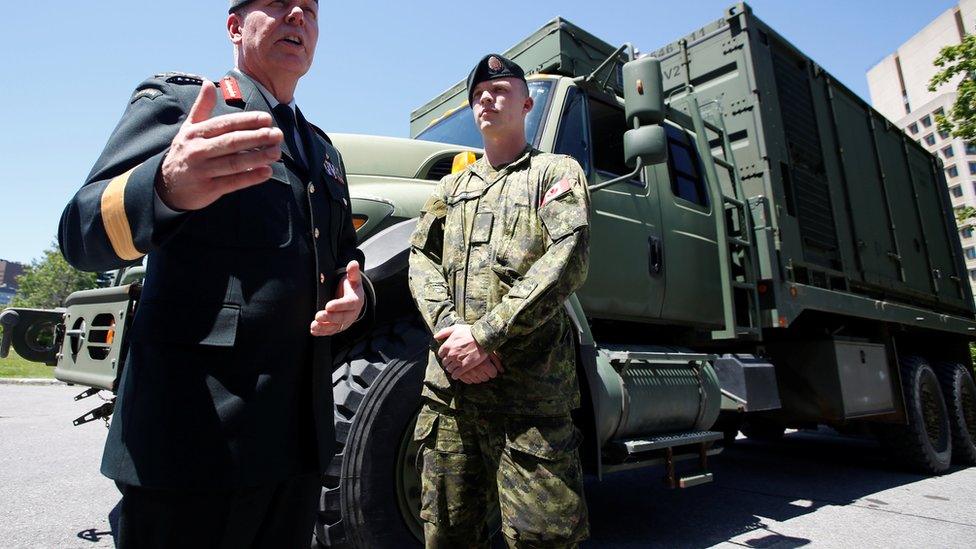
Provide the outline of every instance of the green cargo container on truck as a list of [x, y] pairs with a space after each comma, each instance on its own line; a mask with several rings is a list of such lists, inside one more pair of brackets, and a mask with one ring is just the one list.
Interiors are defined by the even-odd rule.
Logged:
[[[585, 167], [592, 190], [591, 265], [587, 284], [565, 304], [573, 319], [584, 406], [573, 415], [584, 434], [583, 467], [599, 475], [632, 468], [663, 465], [672, 487], [689, 486], [710, 480], [707, 458], [721, 450], [715, 441], [740, 429], [753, 437], [781, 437], [784, 428], [824, 424], [876, 433], [896, 456], [919, 471], [944, 472], [951, 462], [976, 463], [976, 395], [968, 346], [976, 330], [972, 300], [940, 163], [752, 14], [746, 4], [736, 4], [718, 20], [644, 58], [633, 59], [633, 47], [616, 49], [563, 19], [554, 20], [504, 54], [525, 67], [536, 106], [528, 118], [526, 140], [542, 150], [571, 154]], [[450, 172], [456, 153], [481, 151], [461, 82], [411, 114], [411, 140], [353, 135], [332, 136], [345, 157], [359, 234], [378, 305], [371, 322], [343, 340], [333, 379], [340, 453], [325, 476], [317, 540], [326, 545], [397, 547], [420, 536], [416, 450], [410, 439], [430, 340], [412, 305], [406, 283], [407, 242], [435, 180]], [[6, 337], [24, 357], [56, 365], [58, 378], [112, 390], [124, 357], [124, 331], [139, 299], [132, 271], [113, 288], [74, 294], [60, 311], [7, 310], [2, 318]], [[37, 334], [55, 326], [55, 345], [40, 345]], [[111, 407], [101, 407], [87, 419], [106, 416]]]

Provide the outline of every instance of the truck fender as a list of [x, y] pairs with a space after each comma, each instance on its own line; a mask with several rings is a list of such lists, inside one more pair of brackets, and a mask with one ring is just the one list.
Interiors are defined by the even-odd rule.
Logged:
[[581, 412], [585, 415], [581, 422], [581, 428], [592, 426], [593, 432], [585, 432], [585, 439], [590, 447], [584, 455], [591, 453], [595, 457], [594, 466], [598, 477], [602, 477], [602, 446], [617, 429], [621, 418], [620, 412], [623, 408], [623, 387], [621, 378], [609, 362], [602, 358], [598, 352], [584, 312], [577, 296], [573, 293], [564, 304], [573, 325], [578, 357], [577, 370], [581, 386]]
[[418, 218], [413, 218], [398, 223], [384, 229], [365, 240], [360, 247], [366, 258], [366, 266], [365, 273], [374, 284], [378, 284], [408, 268], [409, 249], [410, 247], [409, 240], [416, 226]]

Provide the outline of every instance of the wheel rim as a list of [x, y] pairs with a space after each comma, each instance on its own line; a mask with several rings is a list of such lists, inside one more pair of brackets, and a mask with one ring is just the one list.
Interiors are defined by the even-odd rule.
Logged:
[[[418, 456], [421, 445], [415, 441], [413, 435], [420, 409], [418, 409], [413, 415], [402, 437], [399, 445], [396, 463], [396, 490], [400, 512], [407, 527], [419, 542], [424, 543], [424, 535], [423, 522], [420, 517], [421, 499], [421, 480], [417, 465]], [[489, 536], [494, 536], [501, 528], [501, 521], [500, 512], [497, 503], [492, 503], [488, 518], [488, 530]]]
[[419, 408], [414, 414], [403, 434], [399, 445], [396, 463], [396, 490], [400, 512], [407, 527], [419, 542], [424, 542], [423, 523], [419, 515], [421, 504], [421, 482], [419, 472], [416, 467], [420, 444], [414, 441], [413, 434], [419, 412]]
[[940, 406], [941, 402], [941, 393], [936, 380], [922, 378], [920, 392], [920, 402], [923, 422], [928, 439], [934, 449], [939, 452], [944, 451], [947, 440], [947, 434], [945, 430], [945, 424], [946, 420], [944, 407]]

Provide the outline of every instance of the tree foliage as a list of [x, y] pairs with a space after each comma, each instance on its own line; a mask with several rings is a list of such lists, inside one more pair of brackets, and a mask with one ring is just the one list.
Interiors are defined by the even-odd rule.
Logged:
[[956, 90], [957, 96], [953, 105], [947, 115], [937, 115], [936, 119], [940, 130], [949, 131], [954, 136], [969, 140], [976, 141], [976, 35], [967, 34], [960, 44], [943, 47], [934, 62], [941, 70], [934, 75], [930, 81], [928, 90], [932, 92], [956, 78], [962, 76]]
[[969, 206], [962, 206], [955, 209], [955, 215], [957, 224], [960, 224], [967, 220], [971, 218], [976, 217], [976, 208]]
[[76, 291], [96, 288], [98, 274], [82, 272], [70, 266], [60, 252], [56, 243], [44, 251], [41, 259], [34, 260], [17, 279], [19, 286], [18, 292], [9, 306], [29, 308], [43, 308], [47, 309], [61, 307], [66, 297]]

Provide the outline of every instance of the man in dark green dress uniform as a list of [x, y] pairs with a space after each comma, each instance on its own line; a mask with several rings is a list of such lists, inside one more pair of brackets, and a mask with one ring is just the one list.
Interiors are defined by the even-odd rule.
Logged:
[[423, 390], [425, 401], [414, 436], [422, 445], [422, 517], [427, 548], [488, 547], [486, 513], [497, 504], [501, 509], [502, 532], [510, 547], [574, 547], [589, 535], [578, 450], [580, 438], [569, 412], [580, 405], [571, 322], [563, 302], [585, 281], [588, 263], [589, 196], [584, 172], [572, 157], [543, 153], [525, 143], [524, 118], [533, 106], [521, 67], [499, 55], [486, 55], [467, 79], [470, 105], [485, 144], [485, 156], [441, 180], [425, 206], [411, 241], [410, 288], [423, 317], [440, 345], [428, 362]]
[[58, 238], [67, 261], [84, 270], [107, 270], [140, 262], [148, 254], [144, 287], [128, 337], [130, 344], [102, 462], [102, 473], [116, 481], [123, 495], [116, 541], [119, 547], [307, 547], [312, 533], [322, 472], [334, 454], [330, 338], [360, 318], [364, 302], [360, 268], [363, 256], [357, 249], [342, 158], [325, 134], [307, 122], [295, 105], [294, 90], [311, 65], [318, 36], [318, 3], [314, 0], [231, 0], [227, 26], [237, 66], [217, 83], [184, 73], [158, 74], [139, 85], [91, 173], [63, 213]]

